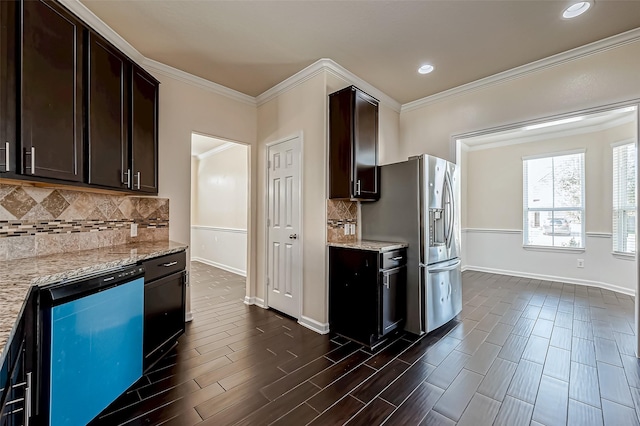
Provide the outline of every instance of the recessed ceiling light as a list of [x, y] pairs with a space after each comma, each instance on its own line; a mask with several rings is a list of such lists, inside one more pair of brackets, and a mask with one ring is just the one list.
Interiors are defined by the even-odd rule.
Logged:
[[568, 19], [576, 17], [584, 13], [591, 7], [591, 3], [588, 1], [584, 1], [575, 3], [564, 10], [563, 15], [564, 18]]
[[422, 74], [426, 74], [430, 73], [434, 70], [434, 66], [427, 64], [425, 64], [418, 68], [418, 73]]

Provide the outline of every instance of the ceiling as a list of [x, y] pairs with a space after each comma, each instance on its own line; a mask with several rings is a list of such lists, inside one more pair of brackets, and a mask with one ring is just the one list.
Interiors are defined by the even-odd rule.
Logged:
[[[152, 59], [249, 95], [255, 97], [321, 58], [331, 59], [401, 103], [409, 102], [626, 31], [640, 27], [640, 0], [598, 0], [586, 14], [571, 20], [562, 19], [561, 13], [571, 2], [562, 0], [434, 1], [301, 0], [283, 1], [258, 0], [248, 1], [164, 0], [81, 0], [81, 2], [145, 56]], [[424, 63], [434, 64], [435, 72], [420, 76], [415, 70]]]
[[229, 143], [228, 141], [223, 140], [194, 133], [192, 134], [191, 155], [194, 156], [198, 156]]

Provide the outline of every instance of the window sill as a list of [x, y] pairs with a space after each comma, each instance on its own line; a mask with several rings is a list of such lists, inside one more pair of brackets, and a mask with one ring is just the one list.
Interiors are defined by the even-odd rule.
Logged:
[[533, 251], [551, 252], [574, 253], [584, 253], [586, 248], [562, 247], [540, 246], [530, 245], [523, 245], [523, 249]]
[[612, 252], [613, 257], [623, 260], [634, 261], [636, 260], [636, 255], [635, 253], [617, 252]]

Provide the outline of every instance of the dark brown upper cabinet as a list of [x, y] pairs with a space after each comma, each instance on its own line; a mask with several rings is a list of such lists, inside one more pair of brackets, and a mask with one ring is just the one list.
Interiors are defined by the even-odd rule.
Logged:
[[353, 85], [329, 95], [329, 143], [330, 147], [329, 160], [329, 198], [372, 200], [379, 200], [378, 139], [378, 101]]
[[158, 172], [157, 168], [158, 156], [157, 150], [158, 142], [158, 82], [146, 72], [134, 65], [132, 69], [131, 88], [131, 151], [132, 189], [143, 192], [152, 193], [158, 193]]
[[16, 138], [16, 25], [17, 2], [3, 1], [0, 4], [0, 177], [9, 177], [16, 173], [16, 155], [17, 151]]
[[42, 0], [20, 1], [21, 35], [21, 59], [20, 108], [21, 150], [20, 154], [22, 174], [71, 181], [82, 182], [84, 178], [82, 171], [83, 163], [83, 45], [84, 27], [75, 17], [56, 3]]
[[131, 65], [129, 60], [102, 38], [93, 33], [88, 34], [87, 121], [87, 183], [113, 188], [130, 189], [132, 182], [129, 154], [128, 124], [129, 120], [129, 78]]

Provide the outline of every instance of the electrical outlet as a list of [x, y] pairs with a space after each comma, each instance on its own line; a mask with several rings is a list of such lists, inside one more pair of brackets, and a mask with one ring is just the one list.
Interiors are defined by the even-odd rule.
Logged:
[[355, 235], [356, 231], [356, 225], [354, 224], [350, 224], [350, 233], [353, 235]]
[[580, 268], [584, 268], [584, 259], [577, 259], [577, 267]]
[[344, 235], [350, 235], [350, 228], [349, 224], [344, 224]]
[[138, 226], [136, 223], [132, 223], [131, 226], [131, 233], [130, 231], [131, 237], [137, 237], [138, 233]]

